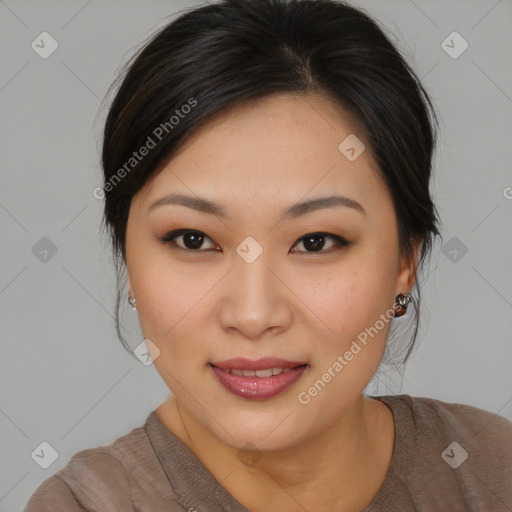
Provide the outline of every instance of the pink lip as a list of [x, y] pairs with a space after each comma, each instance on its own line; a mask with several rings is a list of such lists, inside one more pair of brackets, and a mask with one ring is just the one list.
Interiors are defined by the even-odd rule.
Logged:
[[[223, 385], [225, 389], [237, 396], [248, 399], [257, 400], [261, 400], [273, 397], [283, 392], [289, 388], [299, 380], [308, 367], [308, 365], [304, 364], [295, 368], [288, 372], [268, 377], [246, 376], [241, 376], [232, 374], [227, 370], [211, 365], [213, 371], [219, 382]], [[290, 366], [283, 366], [283, 364], [275, 364], [276, 359], [271, 365], [262, 367], [260, 361], [253, 363], [259, 366], [257, 369], [264, 369], [277, 366], [280, 367], [293, 368]], [[245, 366], [241, 366], [233, 369], [255, 369]]]
[[210, 363], [215, 367], [223, 369], [254, 370], [262, 370], [273, 367], [288, 368], [293, 368], [307, 363], [304, 361], [292, 361], [281, 359], [282, 358], [267, 357], [256, 360], [238, 357], [223, 361]]

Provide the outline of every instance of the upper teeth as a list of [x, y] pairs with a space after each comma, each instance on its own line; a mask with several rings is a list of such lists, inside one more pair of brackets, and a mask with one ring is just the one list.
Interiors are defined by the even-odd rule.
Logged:
[[293, 369], [289, 368], [273, 367], [268, 369], [258, 370], [243, 370], [233, 369], [227, 370], [231, 373], [235, 375], [244, 376], [271, 377], [269, 376], [277, 375], [281, 373], [285, 373], [290, 371]]

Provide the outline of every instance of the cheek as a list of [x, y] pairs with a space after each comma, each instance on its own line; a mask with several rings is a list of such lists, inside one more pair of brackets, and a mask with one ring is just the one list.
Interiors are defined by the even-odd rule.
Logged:
[[304, 274], [296, 283], [300, 288], [300, 298], [308, 307], [313, 314], [311, 318], [314, 323], [316, 318], [322, 321], [317, 327], [326, 331], [327, 339], [347, 340], [373, 324], [391, 305], [389, 300], [393, 289], [393, 277], [392, 266], [377, 254], [366, 257], [361, 253], [344, 261], [343, 265], [334, 266], [322, 273], [310, 274]]
[[[344, 373], [348, 378], [348, 374], [355, 376], [362, 367], [375, 369], [378, 365], [385, 347], [390, 326], [391, 316], [385, 312], [390, 310], [385, 297], [376, 294], [372, 284], [365, 281], [359, 281], [354, 284], [346, 287], [338, 287], [328, 299], [330, 305], [325, 305], [322, 313], [325, 324], [330, 328], [326, 335], [316, 336], [316, 349], [319, 369], [321, 373], [332, 366], [340, 355], [343, 359], [342, 364]], [[348, 367], [356, 371], [347, 371]]]
[[315, 366], [310, 377], [304, 384], [305, 399], [310, 399], [316, 403], [313, 407], [328, 406], [337, 411], [340, 406], [340, 401], [354, 399], [368, 384], [380, 364], [386, 345], [392, 318], [390, 299], [394, 284], [393, 266], [396, 262], [391, 258], [384, 258], [382, 251], [370, 247], [366, 252], [361, 250], [357, 256], [341, 265], [337, 272], [311, 282], [309, 289], [315, 291], [307, 296], [311, 302], [307, 304], [323, 322], [320, 326], [321, 332], [312, 333], [314, 341], [314, 356]]
[[[327, 290], [322, 312], [324, 320], [332, 332], [322, 333], [312, 337], [315, 341], [312, 372], [309, 378], [303, 382], [298, 399], [301, 404], [311, 404], [310, 412], [334, 421], [335, 417], [346, 407], [366, 388], [379, 366], [385, 349], [391, 323], [387, 294], [378, 292], [381, 285], [371, 273], [352, 273], [351, 277], [332, 285]], [[318, 301], [318, 308], [322, 307]]]
[[178, 355], [181, 362], [195, 361], [200, 353], [199, 347], [205, 345], [204, 337], [197, 336], [198, 326], [204, 324], [204, 318], [208, 314], [205, 309], [208, 303], [208, 294], [212, 291], [219, 277], [208, 271], [207, 266], [195, 265], [177, 265], [173, 262], [173, 269], [169, 267], [170, 263], [166, 261], [161, 262], [157, 257], [152, 260], [147, 261], [153, 261], [151, 265], [139, 266], [136, 274], [137, 308], [142, 332], [145, 338], [152, 340], [160, 349], [162, 360], [169, 358], [175, 365]]

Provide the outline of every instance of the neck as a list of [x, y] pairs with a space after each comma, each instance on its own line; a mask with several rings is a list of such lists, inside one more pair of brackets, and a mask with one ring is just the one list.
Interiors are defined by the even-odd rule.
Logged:
[[[341, 505], [344, 510], [360, 510], [369, 504], [377, 493], [383, 482], [391, 460], [394, 436], [394, 425], [391, 412], [384, 404], [360, 395], [347, 412], [334, 424], [320, 435], [283, 450], [267, 452], [256, 456], [255, 463], [244, 463], [239, 457], [239, 450], [224, 444], [183, 410], [172, 396], [157, 409], [160, 419], [194, 454], [231, 495], [247, 508], [254, 512], [261, 510], [279, 510], [284, 512], [303, 508], [307, 510], [318, 509]], [[275, 508], [269, 509], [269, 503], [273, 503]]]

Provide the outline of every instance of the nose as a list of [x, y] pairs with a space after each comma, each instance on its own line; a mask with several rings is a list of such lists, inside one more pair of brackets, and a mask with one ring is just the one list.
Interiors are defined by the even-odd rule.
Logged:
[[225, 281], [220, 304], [220, 320], [222, 328], [229, 332], [251, 340], [260, 340], [270, 335], [274, 335], [287, 330], [292, 320], [292, 313], [290, 301], [291, 292], [284, 283], [274, 263], [264, 251], [255, 260], [249, 263], [237, 255], [234, 262], [234, 267], [228, 275]]

